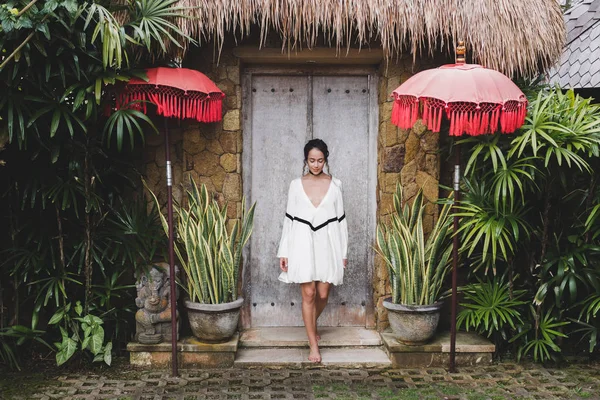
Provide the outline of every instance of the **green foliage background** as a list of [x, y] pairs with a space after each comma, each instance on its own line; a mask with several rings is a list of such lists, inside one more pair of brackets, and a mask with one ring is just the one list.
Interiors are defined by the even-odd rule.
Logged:
[[156, 63], [167, 63], [166, 42], [175, 47], [189, 40], [169, 21], [182, 13], [173, 0], [142, 0], [129, 2], [58, 0], [12, 0], [0, 5], [0, 131], [9, 143], [2, 157], [5, 163], [0, 172], [2, 230], [0, 272], [4, 298], [10, 299], [0, 332], [0, 360], [16, 368], [26, 343], [39, 343], [31, 348], [43, 355], [55, 349], [57, 364], [64, 363], [76, 354], [79, 360], [102, 361], [109, 363], [113, 349], [119, 351], [131, 335], [134, 289], [132, 285], [134, 272], [150, 263], [164, 243], [157, 211], [143, 197], [135, 162], [140, 157], [145, 135], [158, 132], [150, 119], [135, 109], [113, 110], [114, 94], [131, 76], [144, 77], [143, 68]]
[[473, 283], [464, 288], [464, 308], [458, 320], [465, 326], [494, 337], [500, 348], [506, 350], [508, 343], [514, 343], [518, 358], [531, 356], [536, 362], [560, 358], [563, 344], [574, 350], [584, 341], [588, 343], [582, 350], [591, 354], [598, 349], [597, 333], [600, 322], [596, 300], [600, 294], [599, 229], [597, 214], [600, 197], [598, 178], [600, 131], [600, 106], [569, 91], [541, 87], [530, 101], [529, 110], [524, 127], [512, 135], [494, 135], [462, 139], [456, 144], [468, 150], [464, 159], [466, 174], [463, 185], [464, 198], [458, 214], [461, 218], [461, 252], [469, 267], [469, 278]]

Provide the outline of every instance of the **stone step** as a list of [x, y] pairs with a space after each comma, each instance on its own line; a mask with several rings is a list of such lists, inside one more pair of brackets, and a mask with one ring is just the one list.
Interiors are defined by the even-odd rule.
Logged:
[[376, 347], [366, 348], [321, 348], [322, 363], [318, 364], [308, 361], [309, 349], [301, 348], [280, 348], [239, 348], [234, 363], [234, 367], [280, 367], [297, 368], [315, 366], [324, 366], [346, 368], [383, 368], [390, 367], [392, 364], [385, 352], [381, 349]]
[[[381, 334], [384, 344], [384, 348], [392, 363], [395, 368], [448, 367], [450, 358], [450, 333], [446, 331], [439, 332], [427, 344], [419, 345], [405, 345], [398, 341], [396, 336], [391, 331], [386, 331]], [[487, 365], [491, 363], [495, 347], [490, 341], [472, 332], [458, 332], [456, 338], [456, 366], [470, 366]]]
[[[308, 348], [308, 343], [305, 327], [261, 327], [248, 329], [241, 332], [239, 346], [243, 348]], [[363, 327], [319, 327], [319, 333], [321, 337], [319, 344], [321, 348], [336, 347], [361, 347], [380, 346], [382, 343], [380, 335], [377, 331], [367, 329]]]

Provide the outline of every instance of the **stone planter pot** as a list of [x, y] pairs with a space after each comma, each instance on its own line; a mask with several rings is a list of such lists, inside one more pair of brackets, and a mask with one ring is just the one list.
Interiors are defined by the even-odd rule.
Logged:
[[239, 298], [232, 302], [220, 304], [205, 304], [193, 302], [186, 300], [184, 304], [187, 310], [189, 320], [193, 335], [201, 341], [208, 342], [224, 342], [231, 338], [235, 333], [237, 329], [240, 314], [240, 310], [243, 303], [243, 298]]
[[383, 305], [388, 311], [388, 318], [393, 332], [396, 336], [399, 342], [408, 345], [420, 345], [424, 344], [434, 336], [440, 317], [440, 310], [444, 302], [440, 301], [431, 305], [421, 306], [395, 304], [391, 302], [391, 298], [383, 300]]

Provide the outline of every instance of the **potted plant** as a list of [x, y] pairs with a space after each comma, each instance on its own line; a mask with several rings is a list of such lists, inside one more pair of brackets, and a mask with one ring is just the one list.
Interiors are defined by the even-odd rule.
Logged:
[[[185, 191], [185, 205], [174, 202], [174, 217], [176, 242], [174, 246], [174, 250], [185, 274], [185, 282], [184, 287], [189, 297], [184, 303], [194, 336], [203, 341], [212, 342], [225, 341], [233, 336], [237, 328], [243, 298], [238, 297], [238, 288], [242, 250], [250, 238], [253, 226], [254, 204], [247, 210], [245, 206], [245, 197], [242, 201], [242, 212], [241, 219], [235, 221], [230, 232], [227, 228], [227, 204], [222, 207], [212, 198], [204, 184], [199, 187], [190, 177], [190, 189]], [[166, 218], [161, 214], [162, 223], [166, 233], [168, 228]], [[151, 192], [157, 205], [157, 197]]]
[[392, 297], [385, 300], [383, 304], [388, 311], [389, 321], [393, 331], [399, 341], [405, 344], [415, 345], [427, 342], [435, 333], [439, 320], [442, 303], [439, 299], [444, 279], [450, 268], [452, 246], [450, 224], [450, 202], [444, 205], [431, 233], [426, 239], [423, 229], [423, 214], [425, 207], [423, 203], [423, 192], [419, 191], [411, 205], [407, 204], [402, 208], [402, 189], [398, 183], [394, 197], [394, 211], [388, 224], [379, 223], [377, 228], [376, 249], [387, 265], [391, 284]]

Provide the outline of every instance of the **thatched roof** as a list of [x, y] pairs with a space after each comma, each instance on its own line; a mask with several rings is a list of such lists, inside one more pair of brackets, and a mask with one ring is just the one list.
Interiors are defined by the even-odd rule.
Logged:
[[321, 34], [338, 49], [379, 40], [387, 59], [409, 51], [415, 58], [424, 53], [432, 53], [442, 48], [447, 49], [460, 39], [464, 39], [473, 61], [511, 75], [532, 76], [544, 71], [559, 59], [565, 40], [565, 30], [561, 8], [557, 0], [180, 0], [179, 5], [192, 8], [188, 12], [197, 18], [179, 20], [180, 26], [191, 36], [205, 41], [215, 39], [220, 45], [229, 31], [245, 37], [253, 25], [259, 25], [263, 43], [268, 32], [274, 30], [280, 34], [287, 48], [313, 47]]

